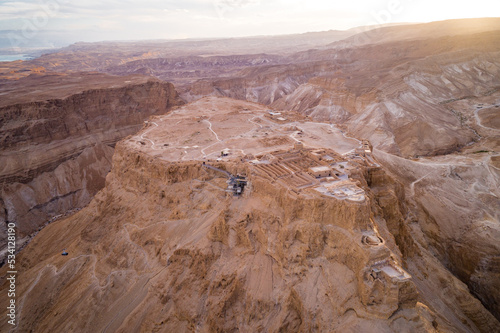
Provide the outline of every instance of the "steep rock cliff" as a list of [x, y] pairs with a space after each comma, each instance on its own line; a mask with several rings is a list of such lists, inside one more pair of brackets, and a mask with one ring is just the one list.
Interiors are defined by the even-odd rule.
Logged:
[[[221, 173], [208, 170], [199, 162], [168, 162], [141, 151], [141, 146], [119, 143], [113, 157], [113, 171], [108, 174], [105, 187], [86, 208], [73, 216], [56, 222], [43, 229], [19, 256], [19, 265], [24, 277], [19, 284], [19, 330], [58, 331], [78, 330], [89, 331], [207, 331], [211, 332], [241, 330], [278, 332], [337, 331], [384, 331], [473, 332], [494, 327], [499, 323], [437, 262], [433, 263], [437, 279], [458, 285], [444, 294], [438, 293], [435, 285], [417, 281], [402, 270], [402, 257], [391, 234], [398, 224], [404, 211], [396, 184], [379, 169], [353, 171], [353, 176], [368, 193], [368, 199], [359, 203], [324, 197], [312, 192], [294, 193], [255, 174], [251, 166], [238, 160], [217, 163], [217, 166], [235, 174], [246, 174], [250, 183], [243, 196], [236, 197], [223, 191], [227, 180]], [[60, 255], [61, 247], [70, 253], [65, 257]], [[408, 256], [416, 245], [408, 244]], [[405, 238], [396, 235], [396, 242], [401, 243]], [[5, 328], [6, 322], [2, 317], [1, 325]]]
[[[144, 77], [113, 77], [101, 74], [81, 74], [34, 76], [3, 86], [5, 97], [0, 108], [0, 141], [2, 148], [0, 156], [2, 162], [0, 166], [0, 208], [2, 212], [1, 223], [3, 227], [6, 222], [17, 222], [19, 230], [20, 243], [52, 218], [68, 211], [85, 206], [104, 184], [104, 178], [111, 166], [112, 146], [119, 140], [139, 130], [151, 114], [163, 113], [182, 102], [171, 84]], [[29, 90], [39, 84], [39, 90], [26, 91], [27, 97], [23, 97], [23, 90], [14, 88], [19, 85]]]
[[404, 186], [410, 209], [407, 216], [404, 230], [408, 229], [421, 246], [434, 255], [469, 288], [472, 293], [499, 319], [500, 315], [498, 305], [499, 299], [500, 277], [498, 269], [500, 248], [498, 243], [500, 203], [498, 189], [500, 174], [494, 166], [494, 158], [487, 153], [466, 155], [451, 155], [438, 160], [409, 161], [376, 150], [377, 158]]

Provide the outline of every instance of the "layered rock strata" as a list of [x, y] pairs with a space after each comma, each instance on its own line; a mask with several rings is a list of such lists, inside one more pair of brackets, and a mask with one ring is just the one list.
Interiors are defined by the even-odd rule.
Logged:
[[[112, 148], [117, 141], [139, 130], [150, 115], [165, 112], [171, 108], [182, 103], [171, 84], [143, 77], [111, 77], [106, 75], [87, 73], [88, 74], [53, 75], [29, 77], [20, 82], [3, 86], [5, 97], [0, 108], [0, 140], [2, 148], [0, 155], [0, 206], [2, 227], [9, 222], [17, 223], [20, 243], [52, 218], [71, 210], [84, 207], [104, 184], [104, 178], [111, 167]], [[21, 96], [22, 90], [13, 89], [11, 85], [24, 87], [33, 93], [26, 92], [26, 97]], [[32, 90], [37, 84], [41, 84], [38, 90]], [[1, 240], [6, 234], [2, 233]]]

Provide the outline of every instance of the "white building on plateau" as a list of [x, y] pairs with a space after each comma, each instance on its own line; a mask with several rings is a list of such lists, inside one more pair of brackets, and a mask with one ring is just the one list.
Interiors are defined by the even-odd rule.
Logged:
[[332, 176], [333, 172], [333, 170], [328, 166], [319, 166], [317, 167], [313, 167], [309, 168], [309, 173], [313, 176], [317, 178], [330, 177]]

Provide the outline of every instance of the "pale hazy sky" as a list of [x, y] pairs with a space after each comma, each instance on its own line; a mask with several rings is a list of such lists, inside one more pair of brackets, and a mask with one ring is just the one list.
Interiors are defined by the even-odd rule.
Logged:
[[184, 0], [180, 1], [164, 0], [143, 0], [139, 1], [125, 0], [7, 0], [0, 2], [0, 48], [12, 46], [27, 47], [48, 46], [53, 45], [60, 46], [79, 41], [158, 39], [268, 35], [322, 31], [336, 29], [342, 30], [358, 26], [402, 22], [425, 22], [457, 18], [488, 17], [500, 17], [500, 0], [455, 1], [441, 0], [287, 0]]

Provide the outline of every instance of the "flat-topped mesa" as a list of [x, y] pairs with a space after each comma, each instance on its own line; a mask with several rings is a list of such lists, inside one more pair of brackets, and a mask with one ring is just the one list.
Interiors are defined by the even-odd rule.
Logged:
[[[359, 182], [349, 178], [350, 174], [360, 171], [363, 167], [375, 167], [371, 160], [355, 151], [364, 147], [363, 143], [343, 136], [340, 130], [328, 124], [301, 121], [294, 112], [275, 112], [256, 104], [228, 99], [211, 97], [190, 104], [167, 115], [154, 117], [145, 123], [143, 130], [119, 144], [114, 159], [114, 165], [124, 172], [116, 175], [132, 186], [138, 186], [146, 192], [152, 178], [167, 184], [191, 180], [206, 181], [207, 174], [226, 180], [229, 186], [223, 187], [233, 194], [257, 193], [278, 200], [284, 205], [291, 203], [290, 218], [302, 218], [308, 221], [320, 221], [325, 224], [336, 224], [336, 216], [352, 216], [347, 219], [353, 223], [349, 228], [366, 229], [370, 216], [369, 203]], [[326, 209], [315, 209], [319, 204]], [[324, 149], [327, 145], [336, 149]], [[245, 177], [238, 180], [237, 176]]]
[[[92, 322], [92, 331], [101, 331], [109, 327], [118, 330], [128, 327], [140, 317], [143, 330], [183, 331], [195, 320], [201, 329], [259, 331], [350, 331], [374, 325], [378, 331], [389, 331], [395, 324], [415, 328], [448, 325], [427, 307], [418, 302], [414, 281], [401, 269], [403, 262], [395, 244], [377, 194], [371, 188], [383, 173], [374, 160], [355, 150], [364, 144], [345, 137], [333, 126], [294, 119], [294, 113], [280, 111], [280, 121], [259, 105], [221, 98], [208, 98], [183, 107], [167, 115], [152, 117], [140, 132], [117, 143], [113, 157], [113, 168], [106, 178], [106, 185], [83, 211], [46, 227], [20, 255], [24, 277], [19, 297], [25, 300], [20, 329], [43, 327], [62, 330], [87, 325], [88, 321], [77, 323], [66, 320], [75, 311], [86, 319], [97, 313], [104, 314]], [[58, 251], [47, 251], [55, 242], [68, 250], [70, 261]], [[77, 290], [61, 275], [71, 271], [71, 282], [79, 281]], [[230, 187], [239, 181], [246, 182], [239, 194]], [[49, 304], [40, 300], [56, 294]], [[390, 203], [397, 207], [399, 198], [395, 197]], [[53, 313], [60, 313], [58, 321], [54, 321]], [[110, 296], [95, 298], [97, 292]], [[35, 318], [27, 317], [34, 312], [40, 314]], [[29, 288], [38, 284], [47, 288]], [[67, 308], [69, 302], [78, 308]], [[49, 262], [55, 269], [46, 269]]]
[[[352, 257], [345, 260], [344, 264], [356, 273], [356, 280], [362, 303], [367, 308], [358, 311], [370, 317], [387, 319], [402, 306], [413, 308], [417, 300], [417, 293], [410, 276], [397, 263], [382, 237], [378, 233], [372, 218], [372, 203], [368, 195], [365, 196], [363, 188], [369, 191], [365, 184], [348, 176], [355, 173], [355, 162], [344, 157], [329, 149], [305, 148], [296, 145], [287, 150], [273, 151], [262, 155], [228, 156], [209, 161], [174, 161], [166, 160], [135, 144], [125, 141], [117, 145], [113, 161], [114, 169], [108, 178], [108, 183], [113, 183], [161, 199], [170, 186], [182, 186], [189, 192], [201, 188], [210, 188], [216, 191], [225, 192], [225, 197], [236, 206], [245, 206], [254, 201], [265, 203], [269, 207], [279, 207], [275, 216], [281, 216], [283, 225], [299, 225], [303, 228], [321, 226], [328, 228], [337, 228], [347, 236]], [[363, 200], [352, 200], [325, 193], [317, 189], [337, 182], [341, 188], [349, 183], [362, 191]], [[227, 190], [225, 186], [232, 178], [237, 176], [244, 178], [247, 185], [241, 193]], [[213, 227], [209, 237], [226, 243], [227, 231], [223, 232], [227, 226], [219, 225]], [[370, 167], [357, 165], [360, 170]], [[338, 175], [340, 169], [346, 173]], [[342, 170], [339, 165], [345, 166]]]
[[[369, 200], [364, 198], [364, 191], [355, 185], [354, 180], [339, 180], [332, 172], [332, 176], [322, 177], [317, 177], [307, 171], [309, 165], [318, 165], [322, 161], [313, 159], [307, 152], [275, 152], [257, 159], [227, 159], [223, 161], [204, 162], [198, 161], [166, 161], [137, 150], [130, 150], [126, 143], [119, 143], [116, 148], [113, 162], [114, 168], [118, 171], [113, 173], [113, 177], [117, 177], [122, 184], [132, 187], [141, 192], [161, 191], [159, 187], [184, 182], [199, 182], [210, 183], [226, 191], [228, 196], [239, 195], [246, 197], [254, 195], [267, 197], [291, 209], [287, 211], [290, 219], [300, 219], [314, 223], [330, 224], [335, 225], [341, 222], [341, 226], [350, 229], [363, 230], [369, 227], [370, 211], [370, 205]], [[330, 184], [350, 184], [363, 193], [355, 193], [353, 198], [338, 198], [334, 196], [326, 195], [317, 190], [326, 180]], [[241, 191], [220, 184], [231, 185], [239, 179], [245, 183]], [[266, 159], [271, 156], [275, 157], [287, 155], [287, 159], [270, 162]], [[339, 221], [338, 216], [346, 217]], [[363, 196], [363, 200], [359, 200], [359, 196]], [[352, 224], [346, 225], [346, 221]]]

